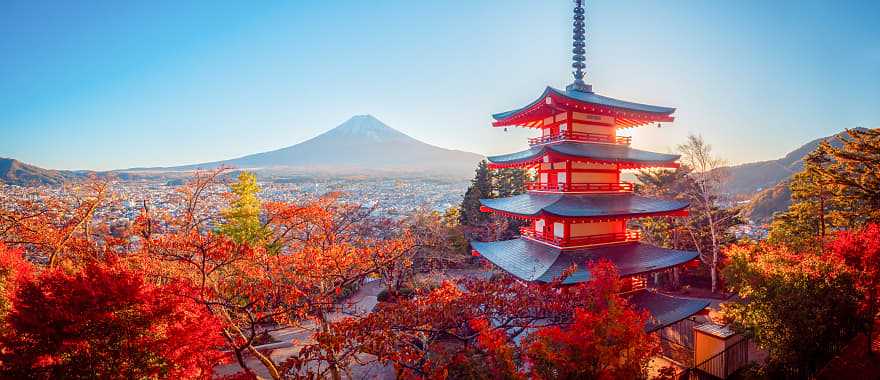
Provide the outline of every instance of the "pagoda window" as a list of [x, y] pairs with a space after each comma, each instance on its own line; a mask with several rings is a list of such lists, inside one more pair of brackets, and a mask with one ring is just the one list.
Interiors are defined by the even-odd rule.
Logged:
[[557, 181], [559, 185], [560, 188], [568, 184], [567, 181], [567, 173], [563, 171], [564, 172], [559, 172], [557, 175]]
[[607, 222], [579, 223], [571, 223], [571, 237], [582, 237], [594, 235], [599, 235], [621, 233], [625, 231], [625, 221], [611, 221]]
[[572, 126], [572, 131], [578, 133], [592, 134], [607, 135], [613, 135], [616, 133], [614, 128], [611, 126], [595, 125], [578, 123], [574, 122]]
[[544, 231], [546, 222], [542, 219], [537, 219], [539, 220], [535, 221], [535, 231], [538, 232], [543, 233]]
[[554, 237], [560, 238], [564, 238], [565, 225], [563, 223], [559, 222], [555, 222], [553, 225], [553, 233]]
[[567, 131], [568, 129], [568, 125], [565, 123], [560, 123], [559, 125], [559, 129], [560, 133], [563, 133]]
[[616, 172], [583, 172], [577, 171], [572, 173], [571, 182], [574, 183], [617, 183], [619, 180], [619, 174]]
[[547, 172], [543, 172], [541, 173], [540, 174], [540, 183], [545, 184], [547, 184], [549, 179], [548, 178], [548, 174]]

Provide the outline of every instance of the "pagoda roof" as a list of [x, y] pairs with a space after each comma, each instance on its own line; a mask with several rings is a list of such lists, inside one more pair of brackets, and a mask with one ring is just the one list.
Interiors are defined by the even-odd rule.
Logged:
[[523, 125], [527, 122], [544, 118], [563, 111], [571, 111], [601, 114], [616, 117], [622, 126], [634, 126], [651, 122], [670, 121], [674, 120], [670, 115], [675, 112], [675, 108], [650, 105], [621, 100], [604, 96], [588, 91], [584, 91], [570, 87], [564, 91], [548, 86], [539, 98], [524, 107], [517, 109], [492, 115], [495, 120], [493, 126]]
[[507, 167], [529, 165], [541, 162], [544, 155], [548, 154], [560, 159], [568, 159], [578, 161], [624, 164], [628, 167], [638, 168], [651, 167], [678, 167], [675, 161], [679, 159], [681, 155], [658, 153], [634, 149], [626, 145], [616, 144], [567, 142], [539, 145], [519, 152], [503, 155], [491, 156], [487, 158], [493, 167]]
[[672, 250], [638, 242], [632, 242], [596, 247], [564, 250], [524, 238], [491, 242], [471, 242], [472, 247], [482, 256], [497, 266], [518, 278], [526, 281], [548, 283], [560, 277], [564, 271], [573, 265], [577, 265], [575, 272], [564, 280], [562, 284], [574, 284], [591, 280], [587, 264], [596, 260], [606, 259], [613, 263], [621, 276], [628, 276], [660, 270], [683, 264], [698, 257], [698, 252]]
[[680, 321], [697, 313], [709, 306], [710, 300], [678, 297], [662, 294], [655, 291], [648, 290], [644, 290], [634, 294], [629, 297], [629, 301], [631, 305], [638, 309], [643, 309], [649, 312], [651, 316], [646, 325], [646, 331], [652, 332]]
[[479, 199], [482, 206], [512, 217], [522, 217], [526, 219], [533, 219], [547, 215], [575, 219], [603, 220], [608, 219], [617, 219], [623, 217], [643, 217], [676, 214], [683, 212], [689, 205], [688, 201], [652, 198], [631, 194], [577, 194], [555, 193], [527, 193], [510, 197], [490, 199]]

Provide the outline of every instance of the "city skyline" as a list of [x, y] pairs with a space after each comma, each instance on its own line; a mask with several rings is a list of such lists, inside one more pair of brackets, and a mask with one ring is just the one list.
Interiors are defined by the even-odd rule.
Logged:
[[[408, 2], [308, 4], [272, 3], [257, 7], [221, 3], [178, 5], [172, 3], [47, 5], [14, 2], [2, 4], [0, 53], [9, 58], [0, 63], [0, 126], [5, 137], [0, 143], [0, 154], [48, 168], [109, 170], [143, 166], [170, 166], [222, 160], [293, 145], [331, 129], [356, 114], [370, 114], [408, 135], [434, 145], [489, 155], [516, 149], [529, 131], [488, 129], [491, 113], [509, 110], [538, 96], [534, 89], [548, 85], [561, 88], [570, 82], [570, 2]], [[855, 2], [831, 5], [819, 2], [710, 4], [698, 2], [636, 3], [589, 2], [587, 9], [587, 81], [602, 95], [679, 108], [671, 128], [642, 127], [633, 131], [641, 148], [663, 152], [671, 150], [689, 133], [702, 134], [730, 164], [777, 158], [812, 139], [836, 133], [847, 127], [880, 127], [880, 29], [872, 20], [880, 5]]]

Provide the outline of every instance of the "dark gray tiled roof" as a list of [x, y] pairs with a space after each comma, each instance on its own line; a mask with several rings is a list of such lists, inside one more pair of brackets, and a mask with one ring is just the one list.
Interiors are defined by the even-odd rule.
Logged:
[[652, 315], [646, 326], [646, 330], [651, 332], [682, 320], [695, 314], [707, 307], [710, 303], [708, 300], [702, 299], [681, 298], [662, 294], [648, 290], [635, 293], [629, 298], [629, 302], [638, 309], [645, 309]]
[[528, 193], [510, 197], [491, 199], [480, 199], [481, 204], [492, 209], [525, 216], [537, 216], [543, 213], [565, 217], [598, 217], [635, 216], [678, 211], [687, 208], [689, 203], [685, 201], [660, 199], [644, 197], [632, 194], [564, 194], [542, 193]]
[[699, 255], [695, 252], [666, 249], [638, 242], [617, 244], [593, 248], [571, 249], [562, 250], [523, 238], [509, 240], [492, 242], [471, 242], [472, 247], [483, 257], [502, 269], [519, 278], [527, 281], [550, 282], [557, 278], [573, 264], [578, 265], [575, 273], [564, 280], [563, 284], [570, 284], [589, 281], [591, 277], [587, 267], [587, 263], [603, 259], [612, 261], [622, 277], [659, 270], [675, 266], [692, 260]]
[[523, 162], [529, 162], [541, 157], [549, 151], [571, 156], [605, 162], [636, 163], [670, 163], [679, 159], [681, 155], [658, 153], [634, 149], [626, 145], [614, 144], [591, 143], [564, 142], [560, 143], [536, 146], [526, 150], [514, 153], [487, 157], [490, 162], [497, 164], [515, 164]]

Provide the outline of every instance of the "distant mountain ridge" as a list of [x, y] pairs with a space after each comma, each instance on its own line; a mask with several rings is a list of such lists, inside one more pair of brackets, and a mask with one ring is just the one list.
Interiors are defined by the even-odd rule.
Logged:
[[214, 168], [222, 166], [229, 166], [242, 169], [261, 169], [276, 170], [288, 168], [310, 171], [393, 171], [435, 173], [459, 176], [470, 176], [482, 156], [474, 153], [437, 147], [420, 141], [386, 125], [371, 115], [359, 115], [324, 133], [298, 144], [272, 151], [254, 154], [227, 160], [165, 168], [142, 168], [130, 170], [170, 170], [177, 171]]
[[829, 140], [835, 146], [840, 146], [839, 137], [846, 136], [846, 131], [837, 134], [816, 139], [805, 144], [781, 158], [776, 160], [762, 161], [727, 167], [723, 168], [726, 178], [724, 190], [731, 195], [752, 195], [760, 191], [771, 188], [784, 181], [803, 169], [803, 160], [805, 156], [817, 148], [822, 141]]
[[718, 169], [725, 171], [725, 181], [723, 190], [736, 199], [750, 199], [750, 203], [744, 208], [744, 213], [747, 218], [757, 222], [766, 222], [770, 220], [775, 212], [783, 211], [787, 209], [791, 202], [791, 194], [788, 188], [791, 177], [804, 169], [803, 159], [818, 147], [822, 141], [828, 141], [833, 147], [842, 145], [841, 138], [847, 136], [846, 131], [830, 136], [822, 137], [809, 142], [779, 159], [745, 164]]
[[4, 158], [0, 157], [0, 182], [11, 185], [26, 186], [40, 185], [57, 186], [69, 180], [82, 177], [76, 172], [45, 169], [10, 158]]

